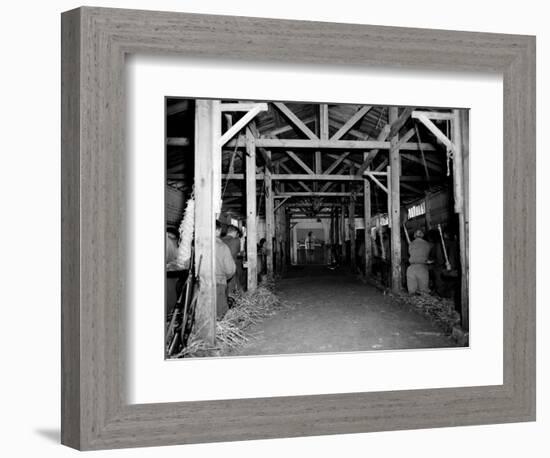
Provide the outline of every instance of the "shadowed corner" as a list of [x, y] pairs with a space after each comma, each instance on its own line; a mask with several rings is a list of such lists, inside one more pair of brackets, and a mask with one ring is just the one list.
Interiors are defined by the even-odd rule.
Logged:
[[60, 430], [58, 429], [49, 429], [43, 428], [45, 429], [36, 429], [35, 432], [38, 435], [50, 441], [52, 441], [58, 444], [60, 444]]

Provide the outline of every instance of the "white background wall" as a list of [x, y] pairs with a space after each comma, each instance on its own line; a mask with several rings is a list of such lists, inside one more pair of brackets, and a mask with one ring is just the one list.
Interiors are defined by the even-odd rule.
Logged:
[[[0, 32], [2, 49], [0, 131], [0, 198], [2, 214], [0, 226], [0, 283], [2, 372], [0, 390], [2, 436], [0, 452], [5, 456], [75, 456], [76, 452], [58, 445], [60, 415], [59, 408], [60, 338], [59, 334], [60, 286], [60, 214], [59, 95], [60, 12], [78, 6], [78, 2], [59, 0], [51, 2], [7, 2], [3, 5]], [[283, 0], [260, 2], [256, 0], [120, 1], [96, 1], [92, 4], [103, 6], [344, 22], [526, 34], [536, 34], [538, 38], [538, 182], [539, 286], [550, 272], [544, 264], [549, 242], [541, 237], [548, 229], [548, 217], [542, 197], [550, 192], [548, 180], [543, 184], [543, 173], [548, 171], [548, 140], [543, 137], [544, 128], [550, 122], [548, 93], [550, 33], [544, 3], [532, 0], [492, 2], [465, 0], [451, 2], [394, 0], [390, 2], [372, 2], [345, 0], [334, 2]], [[549, 362], [548, 314], [549, 293], [538, 287], [538, 419], [536, 423], [483, 426], [276, 440], [102, 452], [97, 456], [222, 456], [226, 457], [289, 456], [365, 456], [450, 457], [481, 456], [549, 456], [550, 447], [548, 439], [550, 409], [548, 392]]]

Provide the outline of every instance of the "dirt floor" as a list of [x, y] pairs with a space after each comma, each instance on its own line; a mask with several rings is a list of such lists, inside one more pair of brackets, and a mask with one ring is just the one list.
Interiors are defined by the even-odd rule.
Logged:
[[228, 354], [233, 356], [323, 352], [362, 351], [373, 350], [450, 347], [458, 345], [433, 323], [413, 309], [396, 301], [373, 286], [364, 283], [346, 271], [332, 271], [324, 266], [294, 267], [287, 277], [277, 282], [277, 293], [287, 306], [262, 322], [248, 328], [246, 333], [255, 335], [248, 343]]

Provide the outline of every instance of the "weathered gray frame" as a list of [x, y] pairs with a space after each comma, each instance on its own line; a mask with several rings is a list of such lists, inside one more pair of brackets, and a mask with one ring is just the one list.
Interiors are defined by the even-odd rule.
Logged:
[[[62, 14], [62, 443], [80, 449], [96, 449], [299, 436], [526, 421], [535, 419], [535, 37], [525, 36], [295, 21], [82, 7]], [[125, 269], [125, 113], [124, 58], [127, 53], [156, 53], [283, 62], [397, 66], [409, 68], [500, 72], [504, 78], [504, 385], [456, 388], [140, 405], [127, 405], [125, 394], [124, 339]]]

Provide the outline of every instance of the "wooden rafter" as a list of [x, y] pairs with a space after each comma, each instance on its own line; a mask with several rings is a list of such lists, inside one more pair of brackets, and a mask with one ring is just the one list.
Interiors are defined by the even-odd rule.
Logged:
[[259, 104], [255, 104], [253, 108], [251, 109], [240, 119], [224, 133], [219, 141], [219, 146], [223, 147], [230, 139], [234, 136], [243, 128], [261, 111], [267, 111], [267, 103], [261, 103]]
[[[361, 164], [362, 162], [354, 160], [351, 155], [346, 157], [342, 162], [351, 168], [358, 168]], [[339, 156], [340, 155], [330, 153], [326, 155], [336, 160]]]
[[264, 105], [265, 107], [263, 111], [267, 110], [267, 103], [246, 102], [238, 103], [221, 103], [220, 108], [220, 112], [232, 112], [245, 111], [249, 111], [253, 109], [259, 105]]
[[[339, 140], [335, 141], [331, 140], [311, 139], [291, 139], [269, 138], [260, 138], [255, 140], [258, 147], [273, 148], [290, 148], [294, 150], [303, 148], [316, 150], [321, 149], [351, 149], [370, 150], [374, 149], [379, 150], [389, 150], [390, 146], [390, 141], [374, 140]], [[419, 147], [417, 142], [407, 142], [400, 145], [400, 150], [412, 150], [417, 151]], [[243, 139], [237, 139], [229, 142], [226, 147], [234, 147], [237, 142], [237, 147], [244, 147], [245, 143]], [[425, 151], [436, 151], [435, 147], [429, 143], [423, 143], [422, 146]]]
[[[347, 152], [344, 152], [335, 159], [334, 162], [322, 173], [328, 174], [332, 173], [347, 157], [351, 153]], [[332, 157], [334, 156], [330, 155], [328, 155]]]
[[166, 140], [166, 145], [173, 146], [188, 146], [190, 143], [189, 139], [185, 137], [167, 137]]
[[433, 133], [436, 138], [440, 141], [450, 150], [455, 151], [456, 147], [448, 137], [426, 116], [425, 112], [420, 112], [416, 111], [412, 113], [412, 117], [420, 121]]
[[[401, 153], [401, 157], [409, 161], [424, 165], [425, 164], [427, 168], [428, 168], [437, 172], [441, 172], [443, 171], [442, 167], [426, 159], [425, 162], [421, 159], [416, 156], [412, 155], [414, 154]], [[429, 178], [429, 175], [426, 176]]]
[[[348, 130], [347, 134], [352, 136], [356, 139], [361, 140], [365, 140], [369, 139], [369, 135], [365, 133], [355, 129], [351, 129], [349, 130]], [[330, 126], [331, 126], [337, 130], [341, 128], [345, 123], [344, 121], [334, 120], [336, 119], [332, 118], [329, 121]]]
[[279, 109], [294, 125], [310, 139], [315, 140], [319, 138], [311, 131], [307, 125], [294, 114], [284, 103], [280, 102], [273, 102], [273, 105]]
[[453, 113], [449, 112], [442, 112], [426, 111], [414, 110], [415, 114], [417, 115], [419, 114], [424, 116], [429, 119], [436, 120], [451, 120], [455, 119], [455, 115]]
[[[388, 193], [388, 188], [383, 184], [380, 181], [377, 177], [375, 173], [369, 171], [365, 171], [364, 174], [366, 176], [373, 180], [384, 192]], [[387, 176], [387, 174], [385, 173], [379, 172], [385, 176]]]
[[[377, 172], [367, 170], [362, 177], [358, 177], [355, 175], [338, 175], [334, 174], [330, 175], [290, 174], [272, 174], [272, 180], [280, 181], [284, 181], [288, 183], [298, 182], [303, 180], [314, 181], [327, 181], [329, 185], [335, 184], [335, 182], [342, 184], [353, 182], [362, 182], [364, 176], [383, 176], [385, 172]], [[441, 178], [431, 178], [428, 181], [424, 175], [407, 175], [399, 177], [401, 182], [421, 182], [425, 181], [434, 182], [440, 182]], [[234, 174], [222, 174], [222, 180], [245, 180], [245, 175], [241, 173], [236, 173]], [[256, 173], [256, 180], [264, 180], [264, 173]]]
[[[349, 171], [350, 169], [351, 171], [351, 165], [350, 167], [344, 160], [344, 165], [339, 171], [332, 175], [343, 175], [343, 173], [347, 171], [349, 166]], [[326, 191], [335, 183], [329, 182], [328, 182], [321, 187], [321, 191]]]
[[410, 185], [406, 183], [401, 183], [401, 187], [404, 189], [411, 191], [417, 194], [424, 194], [424, 191], [420, 190], [420, 189]]
[[[379, 135], [377, 139], [379, 141], [385, 141], [388, 137], [392, 137], [396, 135], [404, 124], [410, 118], [414, 108], [408, 107], [405, 108], [400, 116], [392, 122], [389, 122], [382, 130]], [[377, 148], [369, 152], [368, 156], [357, 172], [358, 175], [360, 175], [365, 171], [376, 156], [381, 148]], [[408, 143], [403, 143], [400, 147], [400, 149], [408, 149], [405, 147]], [[388, 145], [388, 150], [390, 147]]]
[[322, 103], [324, 104], [320, 104], [319, 109], [320, 110], [319, 115], [320, 138], [323, 140], [328, 140], [329, 136], [329, 117], [328, 104]]
[[189, 100], [182, 100], [172, 105], [166, 107], [166, 115], [169, 116], [177, 114], [184, 111], [187, 111], [189, 107]]
[[370, 106], [362, 106], [335, 134], [331, 138], [331, 140], [338, 140], [348, 132], [359, 120], [363, 118], [368, 111], [373, 107]]
[[[295, 130], [293, 125], [283, 125], [285, 126], [277, 127], [277, 128], [266, 131], [265, 135], [268, 137], [277, 137], [277, 136], [287, 132]], [[317, 117], [313, 116], [308, 117], [302, 120], [305, 125], [309, 124], [315, 121]]]
[[[303, 192], [282, 192], [277, 195], [277, 197], [336, 197], [349, 197], [351, 193], [349, 192], [313, 192], [309, 193]], [[361, 193], [357, 194], [355, 195], [363, 195]]]
[[309, 174], [313, 175], [316, 173], [306, 164], [293, 152], [287, 149], [286, 154], [290, 157], [304, 170]]
[[[280, 162], [280, 167], [286, 172], [289, 174], [291, 174], [293, 173], [285, 164], [281, 163]], [[298, 181], [298, 183], [301, 187], [307, 191], [311, 191], [311, 187], [310, 189], [303, 181]]]

